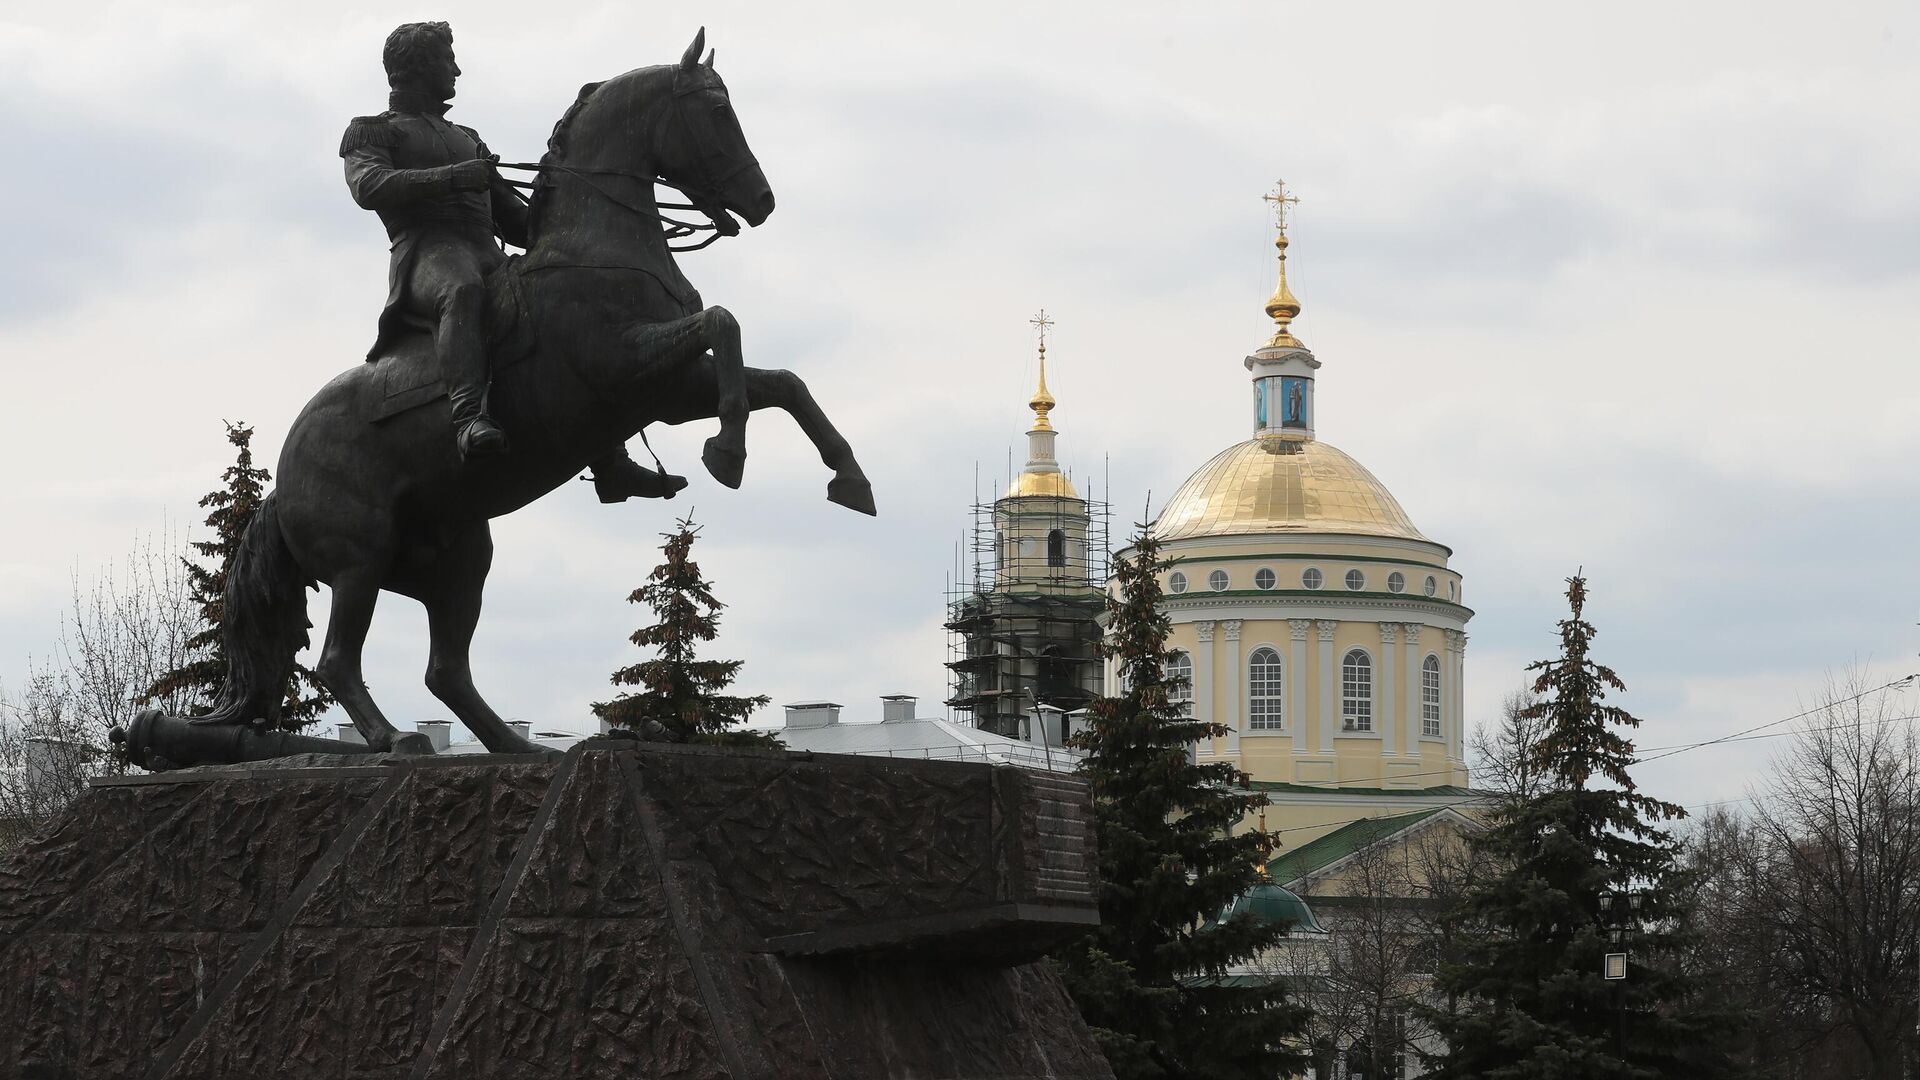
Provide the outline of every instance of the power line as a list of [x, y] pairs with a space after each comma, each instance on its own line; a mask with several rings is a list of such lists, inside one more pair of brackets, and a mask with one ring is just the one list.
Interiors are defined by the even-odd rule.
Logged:
[[[1793, 715], [1754, 726], [1722, 736], [1681, 744], [1648, 748], [1637, 752], [1633, 765], [1645, 764], [1693, 750], [1726, 743], [1784, 736], [1794, 732], [1776, 732], [1765, 735], [1754, 734], [1801, 719], [1837, 705], [1842, 705], [1920, 678], [1920, 674], [1911, 674], [1850, 696], [1825, 703]], [[1448, 768], [1420, 772], [1344, 779], [1329, 782], [1323, 787], [1317, 784], [1301, 784], [1323, 790], [1345, 790], [1344, 785], [1377, 783], [1388, 780], [1410, 779], [1430, 776], [1449, 775], [1455, 770]], [[1870, 722], [1881, 724], [1920, 719], [1920, 714], [1880, 718], [1870, 721], [1803, 729], [1807, 731], [1835, 730], [1841, 727], [1851, 727]]]
[[1642, 764], [1672, 756], [1699, 748], [1742, 739], [1752, 733], [1779, 726], [1835, 706], [1856, 701], [1870, 694], [1880, 692], [1916, 679], [1916, 674], [1910, 674], [1881, 685], [1835, 701], [1827, 702], [1794, 715], [1717, 738], [1690, 744], [1654, 749], [1667, 751], [1651, 757], [1639, 757], [1635, 764]]

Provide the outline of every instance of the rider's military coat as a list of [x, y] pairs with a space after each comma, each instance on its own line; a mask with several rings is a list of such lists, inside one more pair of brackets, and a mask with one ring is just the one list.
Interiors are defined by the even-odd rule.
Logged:
[[527, 209], [512, 187], [496, 177], [487, 192], [455, 190], [448, 167], [467, 161], [493, 157], [474, 129], [444, 120], [445, 103], [432, 103], [423, 108], [395, 108], [381, 114], [352, 119], [340, 145], [347, 183], [357, 204], [379, 215], [392, 241], [389, 269], [389, 293], [380, 317], [378, 337], [368, 359], [377, 357], [409, 316], [406, 291], [421, 237], [429, 230], [451, 233], [484, 248], [482, 266], [495, 264], [500, 258], [494, 236], [520, 247], [526, 247]]

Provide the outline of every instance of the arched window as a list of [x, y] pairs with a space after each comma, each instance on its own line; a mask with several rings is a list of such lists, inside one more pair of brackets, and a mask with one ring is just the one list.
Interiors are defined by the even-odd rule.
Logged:
[[1421, 694], [1422, 722], [1423, 735], [1438, 738], [1441, 734], [1441, 681], [1440, 664], [1436, 655], [1428, 654], [1423, 662]]
[[1063, 530], [1055, 529], [1049, 532], [1047, 538], [1047, 566], [1052, 567], [1064, 567], [1066, 563], [1066, 538]]
[[1370, 657], [1363, 650], [1355, 649], [1347, 653], [1342, 662], [1341, 683], [1343, 729], [1353, 731], [1372, 731], [1372, 686]]
[[1192, 691], [1193, 665], [1191, 657], [1185, 651], [1175, 650], [1169, 653], [1164, 673], [1169, 683], [1168, 692], [1170, 700], [1176, 704], [1189, 705], [1192, 700]]
[[1283, 677], [1281, 657], [1274, 649], [1262, 646], [1252, 653], [1248, 662], [1248, 706], [1249, 726], [1250, 730], [1279, 730], [1283, 728]]

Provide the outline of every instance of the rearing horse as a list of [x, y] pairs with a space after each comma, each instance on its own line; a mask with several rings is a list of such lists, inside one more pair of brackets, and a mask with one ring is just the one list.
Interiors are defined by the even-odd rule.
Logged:
[[710, 55], [702, 62], [703, 30], [678, 64], [638, 69], [584, 89], [555, 129], [532, 198], [528, 250], [489, 279], [494, 374], [491, 413], [512, 438], [511, 454], [463, 465], [449, 434], [448, 404], [419, 373], [431, 371], [430, 342], [422, 336], [397, 345], [393, 354], [343, 373], [318, 392], [293, 423], [279, 460], [279, 488], [262, 503], [229, 567], [223, 633], [229, 672], [214, 710], [195, 724], [274, 722], [296, 652], [307, 643], [305, 588], [317, 580], [331, 586], [332, 608], [317, 673], [372, 748], [430, 753], [424, 736], [396, 731], [374, 703], [362, 678], [362, 650], [380, 591], [415, 597], [427, 610], [431, 632], [427, 687], [493, 752], [538, 749], [511, 730], [474, 689], [468, 657], [493, 552], [488, 519], [510, 513], [553, 490], [650, 423], [718, 418], [721, 430], [706, 443], [702, 461], [717, 481], [737, 488], [744, 465], [747, 412], [776, 406], [791, 414], [833, 472], [830, 500], [873, 514], [871, 488], [847, 445], [795, 374], [743, 366], [738, 323], [723, 307], [706, 307], [675, 264], [654, 192], [655, 181], [679, 188], [729, 236], [739, 231], [729, 212], [757, 227], [774, 209], [774, 196], [746, 141]]

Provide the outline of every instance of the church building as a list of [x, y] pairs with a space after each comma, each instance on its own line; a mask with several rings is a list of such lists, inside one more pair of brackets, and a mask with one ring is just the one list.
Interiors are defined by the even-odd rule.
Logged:
[[1405, 815], [1469, 802], [1462, 687], [1469, 618], [1460, 575], [1448, 567], [1452, 549], [1421, 532], [1386, 486], [1356, 459], [1319, 437], [1318, 382], [1324, 365], [1291, 330], [1302, 306], [1288, 285], [1285, 209], [1291, 199], [1283, 190], [1272, 198], [1280, 209], [1278, 284], [1264, 308], [1273, 323], [1270, 337], [1242, 361], [1250, 376], [1250, 436], [1222, 450], [1190, 475], [1165, 504], [1153, 527], [1171, 565], [1162, 578], [1175, 670], [1190, 677], [1193, 715], [1219, 722], [1228, 733], [1196, 748], [1199, 758], [1233, 760], [1272, 800], [1268, 826], [1290, 851], [1361, 819]]

